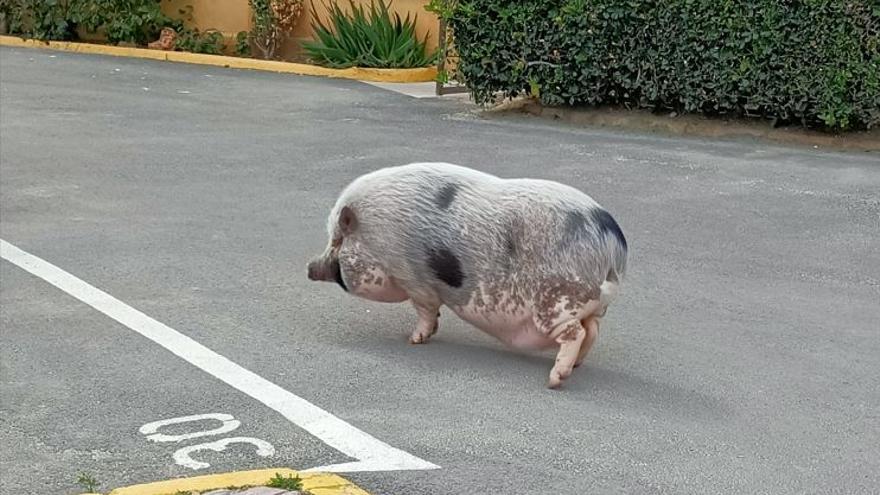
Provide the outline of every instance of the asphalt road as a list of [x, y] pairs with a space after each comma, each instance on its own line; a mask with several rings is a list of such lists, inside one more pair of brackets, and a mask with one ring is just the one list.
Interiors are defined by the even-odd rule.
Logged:
[[[330, 80], [3, 47], [0, 51], [0, 238], [57, 266], [397, 449], [440, 466], [441, 470], [361, 472], [345, 475], [374, 494], [813, 493], [868, 494], [880, 490], [880, 156], [785, 148], [748, 141], [718, 142], [572, 128], [525, 117], [476, 118], [462, 101], [417, 100], [352, 81]], [[445, 312], [439, 332], [426, 347], [406, 344], [416, 315], [407, 305], [383, 305], [352, 299], [333, 285], [307, 282], [304, 263], [323, 248], [325, 217], [341, 187], [363, 172], [412, 161], [451, 161], [497, 174], [555, 179], [583, 189], [611, 211], [624, 229], [631, 249], [627, 281], [587, 362], [559, 392], [543, 388], [553, 356], [514, 353]], [[303, 468], [352, 460], [272, 410], [6, 260], [0, 264], [0, 493], [76, 494], [76, 474], [90, 472], [107, 488], [157, 479], [268, 466]], [[151, 421], [207, 413], [232, 415], [242, 424], [233, 434], [269, 441], [276, 452], [265, 459], [246, 446], [200, 455], [211, 467], [195, 472], [171, 458], [180, 445], [148, 441], [137, 429]], [[163, 433], [191, 431], [181, 424]]]

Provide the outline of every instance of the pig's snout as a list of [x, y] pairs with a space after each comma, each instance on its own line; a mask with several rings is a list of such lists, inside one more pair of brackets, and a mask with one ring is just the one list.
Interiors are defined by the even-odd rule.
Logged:
[[321, 258], [313, 261], [308, 264], [308, 278], [313, 281], [319, 281], [336, 282], [342, 289], [347, 291], [348, 289], [342, 277], [341, 268], [338, 259], [334, 258], [330, 259]]
[[314, 260], [309, 263], [307, 268], [309, 280], [316, 281], [320, 281], [325, 280], [322, 269], [318, 261]]
[[334, 271], [338, 271], [339, 269], [338, 261], [334, 259], [319, 258], [312, 261], [308, 264], [308, 278], [313, 281], [335, 281], [335, 276]]

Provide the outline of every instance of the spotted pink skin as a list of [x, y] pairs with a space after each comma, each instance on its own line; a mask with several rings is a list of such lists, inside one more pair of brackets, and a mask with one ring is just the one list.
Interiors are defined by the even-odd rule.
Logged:
[[[529, 307], [515, 307], [507, 311], [487, 312], [472, 302], [466, 305], [450, 307], [459, 318], [488, 333], [512, 348], [523, 350], [544, 350], [558, 346], [558, 334], [545, 334], [540, 331], [536, 322], [536, 313]], [[371, 277], [359, 277], [359, 280], [349, 282], [349, 291], [353, 295], [377, 302], [401, 302], [411, 299], [405, 290], [395, 283], [393, 278], [382, 269], [374, 266], [371, 270]], [[596, 309], [592, 307], [582, 309], [585, 314], [592, 313]], [[427, 341], [429, 334], [422, 337]]]
[[400, 287], [395, 283], [393, 278], [380, 268], [376, 266], [372, 266], [360, 280], [352, 282], [349, 290], [352, 294], [372, 301], [392, 303], [403, 302], [409, 299], [409, 295]]
[[496, 338], [512, 348], [523, 350], [543, 350], [557, 346], [556, 341], [549, 336], [541, 333], [536, 326], [533, 313], [524, 308], [519, 308], [510, 312], [501, 312], [489, 313], [482, 311], [472, 303], [464, 306], [453, 308], [454, 312], [462, 319]]

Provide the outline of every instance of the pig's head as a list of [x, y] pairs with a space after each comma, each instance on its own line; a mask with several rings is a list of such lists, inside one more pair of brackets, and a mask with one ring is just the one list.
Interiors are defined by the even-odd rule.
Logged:
[[357, 227], [357, 220], [354, 210], [348, 206], [344, 206], [332, 213], [328, 227], [329, 243], [323, 253], [311, 261], [308, 265], [308, 276], [310, 280], [319, 281], [335, 282], [341, 286], [343, 290], [349, 291], [340, 261], [341, 255], [346, 254], [353, 248], [354, 243], [351, 238]]

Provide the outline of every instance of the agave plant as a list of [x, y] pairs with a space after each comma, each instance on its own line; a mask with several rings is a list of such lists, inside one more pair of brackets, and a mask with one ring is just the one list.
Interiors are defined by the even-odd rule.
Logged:
[[316, 40], [303, 42], [303, 47], [311, 59], [322, 65], [335, 68], [362, 67], [389, 68], [411, 68], [431, 65], [436, 59], [436, 53], [428, 54], [426, 48], [428, 34], [421, 42], [415, 35], [416, 18], [411, 18], [408, 14], [403, 21], [398, 13], [391, 14], [383, 0], [371, 0], [368, 12], [364, 6], [355, 5], [354, 0], [349, 0], [351, 12], [345, 12], [334, 0], [330, 6], [325, 5], [329, 15], [329, 22], [326, 26], [317, 14], [312, 3], [312, 26]]

